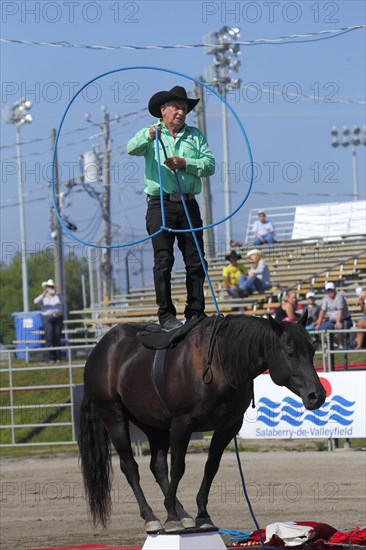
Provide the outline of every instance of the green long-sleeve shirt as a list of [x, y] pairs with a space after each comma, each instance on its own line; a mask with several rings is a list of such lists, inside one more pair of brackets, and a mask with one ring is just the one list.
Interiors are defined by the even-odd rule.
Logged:
[[[175, 156], [184, 158], [186, 162], [186, 170], [178, 170], [177, 173], [183, 193], [199, 194], [201, 190], [201, 177], [213, 175], [215, 171], [215, 159], [202, 133], [196, 128], [185, 124], [175, 138], [161, 122], [157, 124], [161, 129], [161, 138], [165, 146], [168, 157]], [[145, 157], [144, 191], [148, 195], [158, 195], [160, 191], [156, 147], [155, 140], [151, 140], [149, 135], [150, 125], [140, 130], [127, 144], [127, 154]], [[159, 142], [159, 148], [161, 167], [163, 192], [169, 194], [178, 192], [177, 186], [173, 172], [163, 164], [165, 159], [161, 144]]]

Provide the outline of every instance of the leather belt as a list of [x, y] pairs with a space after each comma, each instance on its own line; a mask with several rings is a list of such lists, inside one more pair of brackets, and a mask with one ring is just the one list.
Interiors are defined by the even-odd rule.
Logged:
[[[164, 194], [163, 196], [164, 200], [167, 200], [173, 202], [180, 202], [182, 201], [180, 193], [174, 193], [172, 194]], [[183, 197], [186, 201], [195, 199], [195, 194], [189, 193], [187, 194], [182, 194]], [[160, 195], [147, 195], [147, 200], [148, 202], [152, 200], [160, 200]]]

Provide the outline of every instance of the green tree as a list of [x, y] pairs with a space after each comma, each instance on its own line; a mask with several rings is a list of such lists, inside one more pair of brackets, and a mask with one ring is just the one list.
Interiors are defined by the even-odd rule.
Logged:
[[[14, 320], [10, 313], [23, 311], [21, 260], [20, 254], [16, 254], [9, 265], [1, 262], [0, 267], [0, 343], [11, 343], [15, 338]], [[39, 310], [38, 306], [33, 303], [33, 299], [42, 292], [41, 283], [50, 278], [54, 278], [54, 262], [52, 257], [48, 257], [44, 254], [34, 253], [27, 259], [28, 275], [29, 301], [30, 310]], [[68, 257], [65, 262], [66, 296], [68, 311], [75, 309], [79, 309], [83, 308], [81, 286], [81, 277], [82, 271], [87, 272], [87, 260], [74, 255]]]

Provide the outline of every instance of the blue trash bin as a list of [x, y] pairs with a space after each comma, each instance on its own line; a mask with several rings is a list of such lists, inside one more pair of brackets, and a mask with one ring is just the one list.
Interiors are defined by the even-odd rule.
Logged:
[[[16, 349], [23, 350], [31, 348], [41, 348], [43, 344], [39, 341], [44, 337], [39, 333], [43, 328], [43, 315], [38, 311], [32, 311], [30, 312], [14, 312], [11, 314], [14, 319], [15, 330], [16, 334], [16, 340], [25, 340], [29, 342], [27, 345], [20, 343], [16, 343]], [[16, 353], [18, 358], [25, 358], [27, 354], [23, 351], [21, 351]]]

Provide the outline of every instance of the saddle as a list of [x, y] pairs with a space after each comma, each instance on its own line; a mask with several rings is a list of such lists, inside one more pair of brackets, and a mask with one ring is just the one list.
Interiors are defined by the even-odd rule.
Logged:
[[152, 367], [152, 378], [154, 386], [161, 403], [163, 409], [167, 416], [171, 416], [166, 404], [166, 390], [164, 374], [164, 365], [166, 349], [175, 347], [186, 335], [193, 328], [206, 317], [203, 314], [202, 316], [192, 319], [180, 327], [170, 332], [166, 332], [161, 329], [160, 325], [153, 323], [146, 325], [143, 330], [137, 333], [138, 341], [144, 346], [155, 351], [154, 359]]
[[202, 316], [192, 319], [184, 324], [180, 327], [169, 332], [164, 332], [158, 323], [151, 323], [146, 325], [143, 330], [137, 333], [138, 341], [145, 347], [155, 350], [160, 350], [174, 347], [178, 343], [185, 337], [187, 333], [199, 323], [206, 316], [202, 315]]

